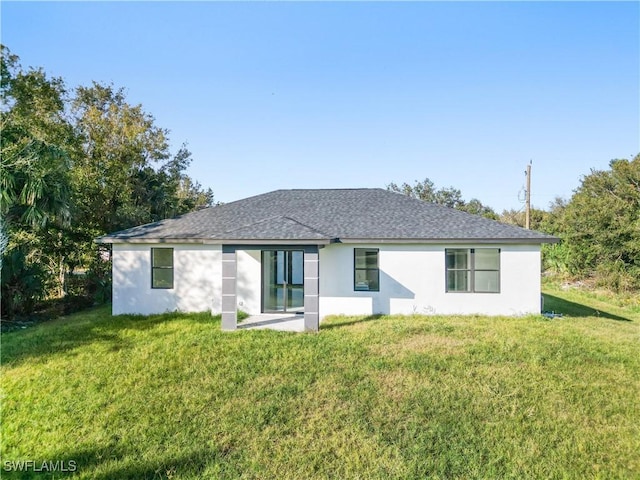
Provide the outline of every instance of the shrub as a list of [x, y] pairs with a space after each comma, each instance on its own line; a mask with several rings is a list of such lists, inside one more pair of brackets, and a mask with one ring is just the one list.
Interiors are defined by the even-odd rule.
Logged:
[[0, 283], [1, 293], [1, 309], [2, 317], [10, 319], [19, 316], [31, 313], [36, 303], [44, 296], [45, 290], [42, 280], [44, 276], [44, 271], [41, 265], [37, 263], [32, 263], [28, 261], [26, 252], [20, 246], [5, 252], [2, 258], [2, 266]]

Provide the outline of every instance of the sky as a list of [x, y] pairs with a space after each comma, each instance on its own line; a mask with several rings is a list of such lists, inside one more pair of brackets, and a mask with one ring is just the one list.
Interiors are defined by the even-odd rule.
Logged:
[[429, 178], [439, 187], [458, 187], [466, 200], [476, 198], [498, 211], [523, 208], [526, 165], [532, 162], [531, 197], [533, 206], [545, 209], [556, 196], [568, 199], [591, 169], [605, 170], [613, 158], [631, 158], [640, 152], [640, 2], [11, 2], [1, 2], [1, 42], [19, 57], [23, 67], [42, 67], [49, 75], [62, 77], [69, 88], [97, 81], [125, 88], [128, 102], [138, 104], [155, 117], [157, 126], [168, 129], [174, 153], [185, 141], [194, 158], [188, 173], [215, 194], [215, 201], [227, 202], [281, 188], [345, 188], [380, 187]]

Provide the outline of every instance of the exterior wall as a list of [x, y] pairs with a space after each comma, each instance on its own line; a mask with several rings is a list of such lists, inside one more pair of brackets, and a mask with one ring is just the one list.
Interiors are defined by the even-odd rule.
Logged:
[[[456, 245], [451, 248], [500, 248], [500, 293], [447, 293], [445, 282], [445, 251], [446, 245], [332, 244], [320, 250], [320, 318], [332, 314], [362, 315], [371, 314], [459, 314], [520, 315], [540, 312], [540, 245]], [[353, 278], [354, 248], [379, 248], [380, 292], [368, 292], [354, 291]]]
[[[221, 245], [175, 244], [114, 244], [112, 260], [113, 278], [113, 296], [112, 311], [114, 315], [127, 313], [138, 314], [151, 314], [177, 310], [187, 312], [210, 311], [214, 314], [221, 313]], [[174, 289], [151, 289], [151, 247], [174, 248]]]
[[[360, 315], [386, 313], [521, 315], [540, 312], [540, 245], [455, 245], [455, 248], [497, 247], [501, 249], [500, 293], [446, 293], [445, 288], [445, 245], [333, 244], [320, 249], [319, 254], [319, 310], [320, 318], [332, 314]], [[221, 245], [173, 244], [158, 244], [157, 247], [174, 247], [174, 289], [151, 289], [151, 244], [113, 244], [113, 314], [135, 313], [148, 314], [170, 311], [211, 311], [214, 315], [221, 312], [222, 285]], [[261, 313], [261, 258], [259, 250], [237, 250], [237, 308], [251, 314]], [[353, 249], [362, 248], [379, 248], [380, 292], [353, 291]]]
[[236, 285], [237, 305], [238, 309], [250, 314], [257, 314], [261, 313], [261, 277], [262, 273], [261, 266], [261, 250], [237, 250], [237, 287]]

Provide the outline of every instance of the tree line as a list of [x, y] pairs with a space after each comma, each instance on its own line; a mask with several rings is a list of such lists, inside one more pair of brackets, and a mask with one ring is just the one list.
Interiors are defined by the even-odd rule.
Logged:
[[[618, 292], [631, 292], [640, 290], [640, 153], [631, 159], [616, 159], [611, 161], [607, 170], [592, 170], [583, 176], [579, 186], [568, 201], [558, 197], [550, 204], [548, 210], [531, 208], [531, 229], [558, 236], [561, 240], [558, 244], [543, 246], [543, 266], [547, 271], [569, 278], [591, 279], [596, 285]], [[387, 188], [422, 200], [445, 205], [506, 223], [524, 227], [525, 216], [523, 211], [506, 210], [499, 214], [476, 199], [465, 202], [459, 189], [452, 188], [437, 188], [433, 182], [427, 178], [412, 184], [404, 183], [400, 186], [394, 183], [389, 184]]]
[[[185, 144], [173, 152], [169, 147], [169, 131], [156, 125], [155, 119], [139, 105], [128, 103], [124, 89], [97, 82], [87, 86], [68, 87], [62, 78], [49, 76], [40, 68], [22, 68], [17, 56], [1, 45], [0, 180], [0, 281], [3, 319], [28, 316], [42, 305], [64, 299], [84, 305], [108, 300], [111, 292], [109, 251], [93, 243], [93, 239], [104, 234], [178, 215], [214, 204], [214, 194], [184, 173], [193, 159]], [[561, 237], [560, 244], [543, 246], [543, 260], [545, 269], [569, 276], [594, 278], [599, 284], [618, 291], [640, 290], [640, 154], [631, 159], [612, 160], [609, 169], [587, 173], [569, 200], [556, 199], [547, 210], [532, 209], [531, 228]], [[453, 187], [439, 188], [427, 178], [412, 185], [390, 183], [387, 188], [422, 200], [441, 204], [510, 224], [524, 226], [524, 213], [512, 210], [497, 213], [477, 199], [464, 200], [461, 191]]]
[[212, 189], [205, 189], [185, 173], [193, 157], [185, 145], [172, 152], [169, 143], [169, 131], [156, 125], [155, 119], [140, 106], [128, 103], [124, 89], [97, 82], [69, 89], [62, 78], [48, 76], [41, 68], [22, 68], [18, 57], [2, 45], [0, 89], [2, 93], [0, 163], [0, 228], [2, 316], [6, 318], [29, 315], [45, 300], [68, 297], [84, 302], [107, 300], [110, 293], [110, 265], [107, 252], [102, 252], [92, 239], [107, 233], [181, 214], [212, 204], [214, 199]]

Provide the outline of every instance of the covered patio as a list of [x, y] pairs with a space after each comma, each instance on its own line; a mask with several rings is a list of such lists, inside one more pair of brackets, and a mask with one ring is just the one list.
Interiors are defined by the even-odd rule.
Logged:
[[280, 331], [297, 332], [305, 332], [304, 314], [289, 313], [281, 313], [279, 314], [263, 314], [253, 315], [240, 322], [237, 326], [237, 329], [267, 329]]
[[[275, 244], [244, 242], [237, 242], [222, 245], [222, 331], [233, 331], [239, 328], [270, 328], [291, 331], [306, 331], [317, 332], [319, 328], [319, 249], [321, 245], [293, 241], [286, 244]], [[238, 258], [237, 252], [241, 250], [257, 250], [262, 252], [278, 250], [285, 251], [300, 251], [303, 255], [303, 313], [286, 311], [280, 312], [265, 312], [263, 297], [262, 302], [261, 314], [252, 316], [239, 325], [237, 320], [238, 300]]]

